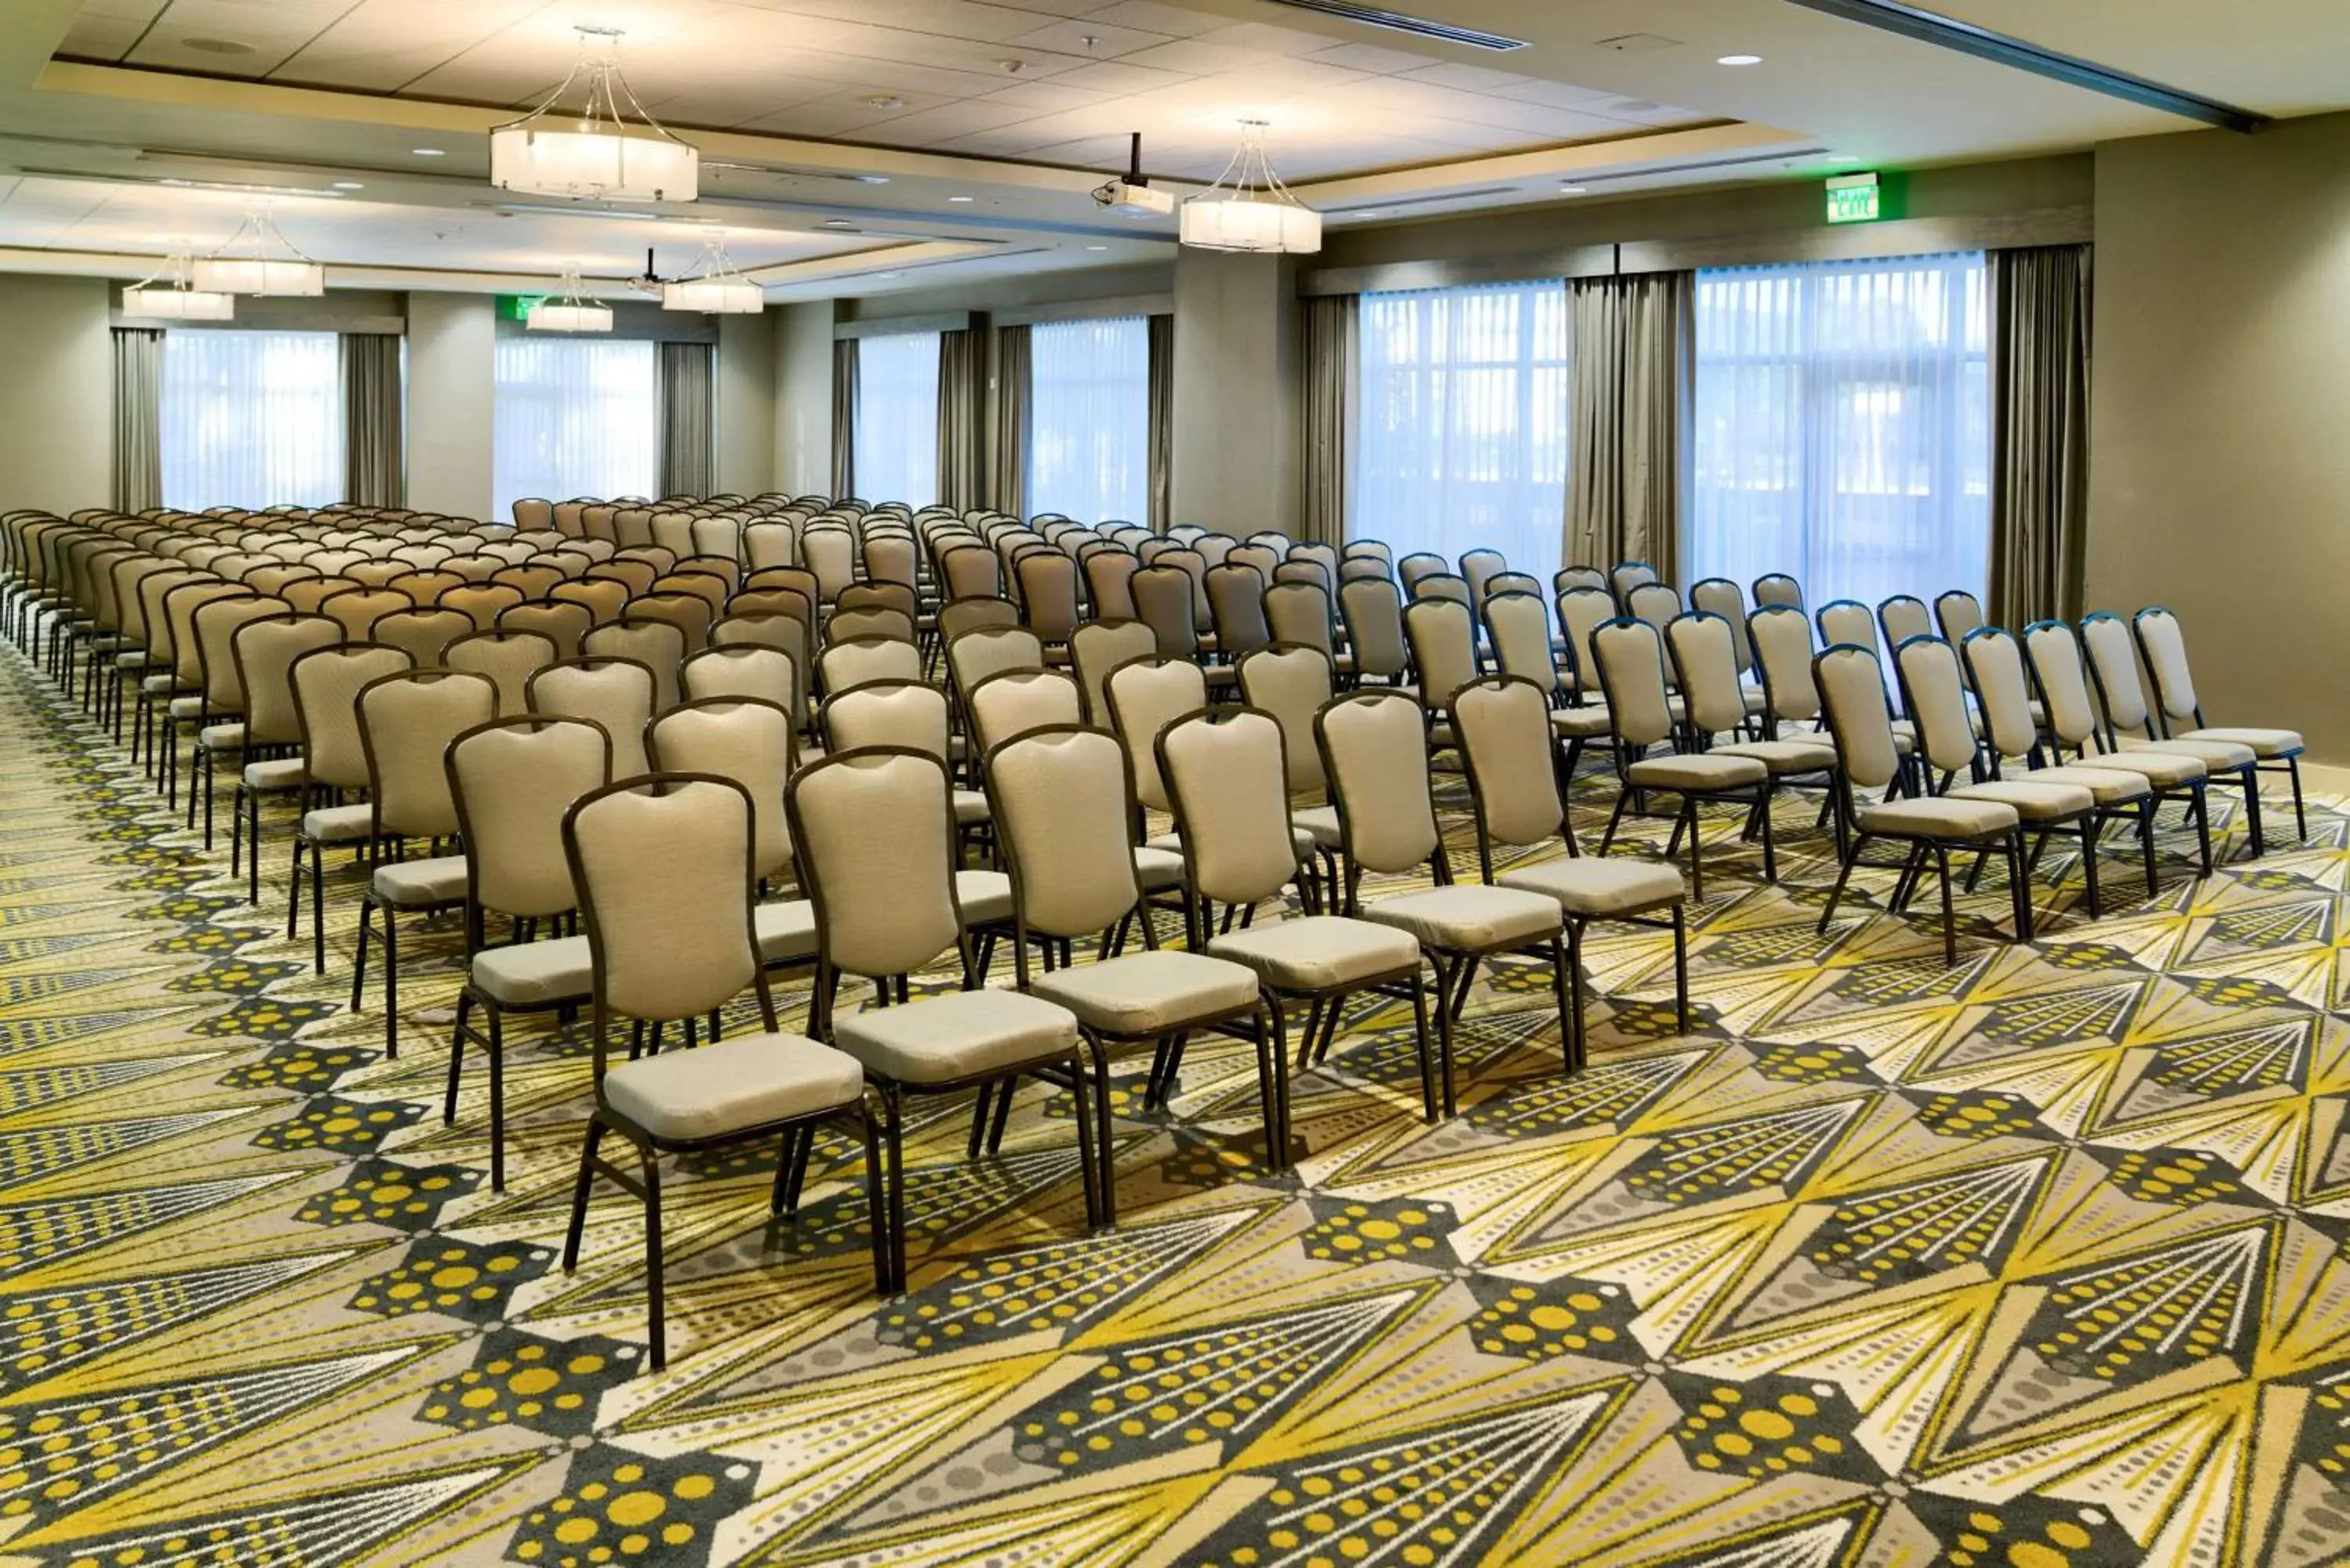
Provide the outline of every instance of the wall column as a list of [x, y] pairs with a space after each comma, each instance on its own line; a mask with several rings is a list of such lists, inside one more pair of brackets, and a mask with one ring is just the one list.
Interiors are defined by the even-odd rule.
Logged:
[[414, 510], [489, 521], [511, 521], [493, 514], [493, 429], [495, 398], [495, 297], [488, 296], [416, 292], [407, 296], [409, 346], [407, 426], [408, 505]]
[[1171, 521], [1243, 536], [1269, 528], [1294, 535], [1299, 532], [1301, 472], [1295, 257], [1221, 253], [1185, 247], [1179, 251], [1175, 269], [1174, 389], [1172, 427]]

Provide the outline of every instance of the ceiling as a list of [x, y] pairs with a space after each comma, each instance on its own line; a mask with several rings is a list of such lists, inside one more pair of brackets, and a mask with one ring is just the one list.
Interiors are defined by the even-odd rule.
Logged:
[[[1116, 219], [1087, 196], [1141, 131], [1152, 179], [1186, 194], [1217, 177], [1243, 118], [1268, 119], [1274, 161], [1306, 200], [1345, 222], [1419, 217], [1560, 201], [1566, 182], [1636, 190], [2083, 148], [2104, 139], [2192, 128], [2160, 111], [1870, 28], [1784, 0], [1384, 0], [1388, 7], [1524, 41], [1506, 53], [1421, 38], [1263, 0], [10, 0], [0, 11], [0, 267], [140, 275], [177, 239], [207, 249], [263, 200], [288, 235], [354, 286], [523, 287], [570, 262], [614, 281], [638, 269], [649, 244], [674, 271], [715, 231], [778, 300], [1167, 258], [1172, 221]], [[2272, 116], [2350, 105], [2350, 8], [2334, 0], [1930, 0], [1940, 13]], [[626, 77], [645, 106], [704, 150], [702, 202], [614, 214], [506, 197], [486, 186], [486, 129], [546, 99], [573, 64], [580, 25], [622, 28]], [[1759, 66], [1721, 66], [1726, 54], [1762, 55]]]

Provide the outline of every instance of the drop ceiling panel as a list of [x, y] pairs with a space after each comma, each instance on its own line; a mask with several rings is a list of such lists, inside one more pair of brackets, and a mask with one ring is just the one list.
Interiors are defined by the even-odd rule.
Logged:
[[1088, 18], [1057, 20], [1008, 40], [1015, 46], [1053, 50], [1083, 58], [1104, 59], [1128, 57], [1137, 51], [1172, 42], [1171, 35], [1109, 25]]
[[1120, 0], [1117, 3], [1087, 14], [1089, 19], [1179, 36], [1193, 36], [1214, 31], [1229, 24], [1229, 17], [1166, 4], [1159, 0]]

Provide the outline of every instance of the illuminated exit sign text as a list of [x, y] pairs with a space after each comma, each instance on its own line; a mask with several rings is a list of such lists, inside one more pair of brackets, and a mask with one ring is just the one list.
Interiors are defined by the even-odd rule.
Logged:
[[1833, 177], [1826, 181], [1826, 220], [1831, 224], [1877, 221], [1882, 214], [1881, 192], [1878, 176], [1875, 171]]

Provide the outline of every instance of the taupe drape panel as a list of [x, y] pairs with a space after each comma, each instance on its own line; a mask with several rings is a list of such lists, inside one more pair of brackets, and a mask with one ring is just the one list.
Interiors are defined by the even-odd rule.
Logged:
[[1171, 523], [1172, 414], [1174, 382], [1174, 317], [1170, 313], [1148, 317], [1148, 445], [1149, 527], [1156, 534], [1164, 535]]
[[160, 432], [161, 392], [164, 333], [161, 329], [116, 328], [112, 331], [114, 463], [112, 505], [118, 512], [133, 513], [161, 505]]
[[1303, 537], [1309, 541], [1338, 545], [1346, 540], [1351, 439], [1355, 421], [1359, 335], [1359, 295], [1308, 297], [1302, 313], [1303, 400]]
[[2088, 472], [2091, 252], [2087, 244], [1999, 250], [1990, 252], [1994, 326], [1991, 348], [1992, 490], [1989, 615], [1993, 624], [2018, 628], [2043, 618], [2077, 619], [2083, 610]]
[[1571, 282], [1572, 364], [1570, 476], [1565, 560], [1604, 567], [1624, 559], [1648, 560], [1666, 583], [1677, 582], [1680, 519], [1691, 475], [1695, 274], [1676, 272], [1580, 279]]
[[962, 329], [940, 334], [937, 433], [940, 503], [961, 512], [978, 504], [986, 482], [983, 433], [985, 411], [983, 341], [978, 330]]
[[1014, 517], [1025, 517], [1025, 471], [1029, 444], [1029, 407], [1031, 386], [1031, 337], [1028, 325], [1012, 325], [995, 329], [994, 442], [991, 506]]
[[401, 338], [394, 335], [346, 333], [339, 340], [339, 376], [345, 434], [345, 501], [362, 505], [395, 507], [404, 504], [404, 452], [402, 432]]
[[854, 440], [858, 386], [858, 341], [853, 338], [836, 339], [834, 351], [832, 402], [832, 495], [837, 501], [855, 494]]
[[663, 495], [708, 496], [714, 488], [714, 346], [704, 343], [663, 342], [658, 345], [660, 431], [659, 488]]

